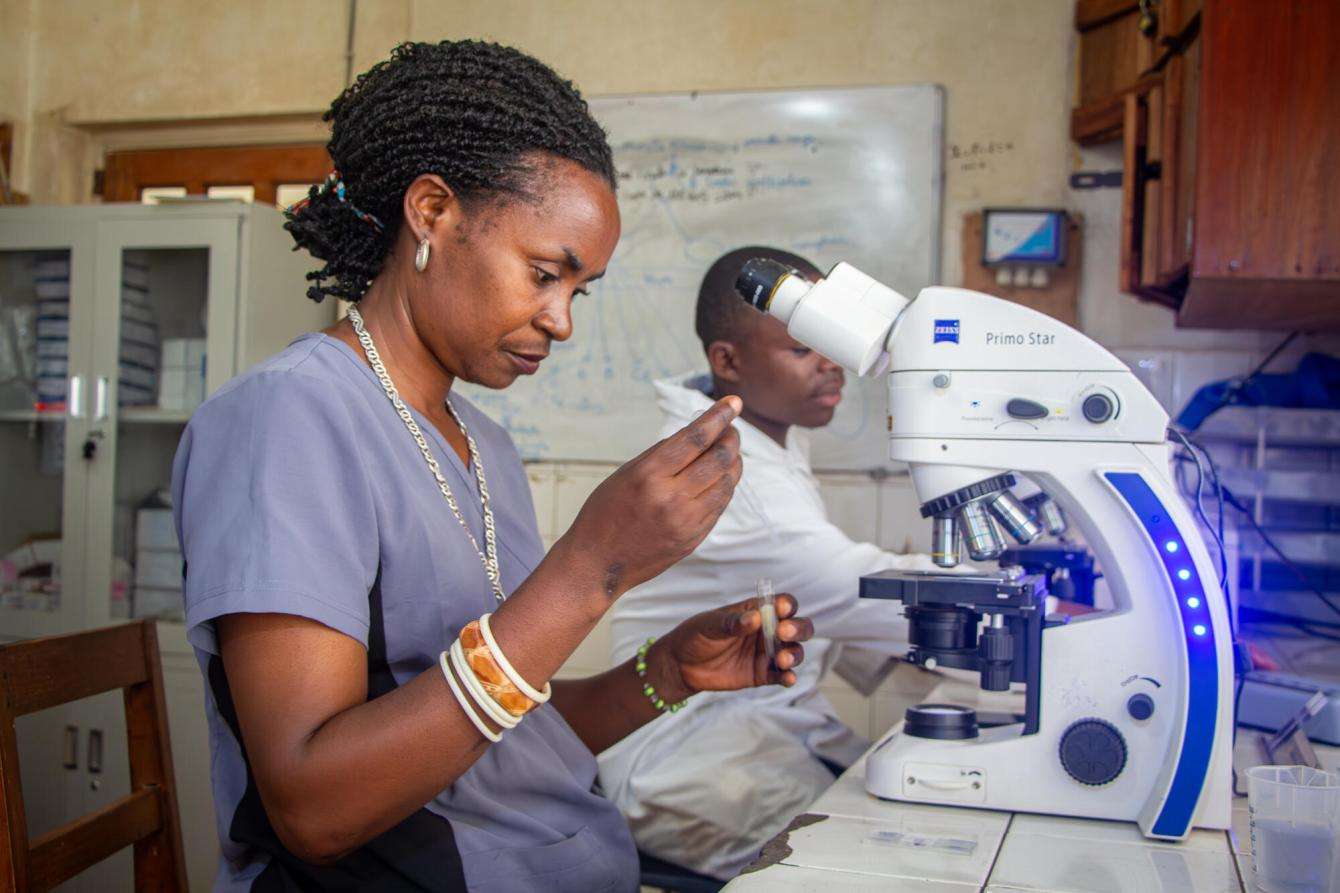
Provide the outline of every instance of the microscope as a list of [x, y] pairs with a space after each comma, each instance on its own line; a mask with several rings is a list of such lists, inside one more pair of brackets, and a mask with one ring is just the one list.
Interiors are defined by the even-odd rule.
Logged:
[[[983, 690], [1024, 690], [1024, 712], [988, 722], [968, 706], [920, 704], [871, 751], [865, 785], [876, 797], [901, 801], [1131, 821], [1148, 837], [1181, 840], [1195, 827], [1226, 829], [1230, 821], [1233, 702], [1232, 632], [1226, 604], [1208, 551], [1172, 480], [1167, 414], [1124, 364], [1086, 336], [1030, 308], [965, 289], [928, 286], [912, 301], [843, 262], [815, 284], [775, 261], [758, 258], [747, 263], [735, 285], [748, 304], [783, 321], [792, 337], [859, 375], [887, 374], [890, 459], [906, 464], [933, 535], [933, 559], [946, 573], [886, 572], [861, 579], [861, 596], [900, 600], [909, 621], [910, 662], [976, 671]], [[1101, 568], [1111, 604], [1075, 618], [1047, 618], [1044, 577], [1014, 565], [984, 574], [949, 573], [965, 553], [975, 561], [997, 560], [1005, 550], [1003, 531], [1022, 545], [1073, 522]], [[1015, 493], [1021, 475], [1037, 491], [1025, 500]]]

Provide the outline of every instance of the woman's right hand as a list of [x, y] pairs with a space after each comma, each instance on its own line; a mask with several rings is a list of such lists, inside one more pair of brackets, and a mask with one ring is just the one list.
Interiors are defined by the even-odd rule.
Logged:
[[730, 426], [743, 407], [739, 397], [730, 396], [720, 400], [691, 423], [619, 468], [590, 495], [572, 526], [554, 547], [566, 565], [580, 567], [595, 575], [607, 598], [613, 600], [629, 589], [656, 576], [692, 552], [708, 534], [728, 504], [742, 473], [738, 433]]

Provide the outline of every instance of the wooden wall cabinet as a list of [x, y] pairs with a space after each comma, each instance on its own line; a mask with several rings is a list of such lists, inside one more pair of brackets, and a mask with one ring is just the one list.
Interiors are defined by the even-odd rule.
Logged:
[[[1155, 7], [1160, 19], [1150, 67], [1140, 68], [1152, 48], [1136, 42], [1096, 44], [1081, 30], [1081, 103], [1072, 115], [1072, 136], [1084, 145], [1119, 137], [1123, 140], [1123, 205], [1119, 284], [1123, 291], [1176, 309], [1178, 326], [1294, 330], [1340, 330], [1340, 94], [1340, 4], [1321, 2], [1266, 4], [1208, 0], [1199, 11], [1191, 0], [1164, 0]], [[1093, 18], [1095, 8], [1123, 4], [1081, 0], [1076, 24]], [[1124, 46], [1129, 57], [1124, 68], [1108, 59], [1107, 46]], [[1177, 52], [1167, 52], [1178, 36], [1198, 35]], [[1096, 98], [1085, 90], [1110, 85], [1110, 95]], [[1112, 106], [1120, 106], [1120, 127], [1111, 126]], [[1093, 45], [1105, 50], [1092, 56], [1082, 55]], [[1102, 27], [1113, 28], [1123, 20], [1115, 18]]]
[[1124, 95], [1154, 63], [1160, 40], [1168, 34], [1170, 16], [1161, 13], [1159, 0], [1079, 0], [1076, 7], [1075, 24], [1079, 37], [1080, 66], [1076, 109], [1072, 116], [1072, 138], [1082, 144], [1100, 143], [1119, 138], [1123, 129]]

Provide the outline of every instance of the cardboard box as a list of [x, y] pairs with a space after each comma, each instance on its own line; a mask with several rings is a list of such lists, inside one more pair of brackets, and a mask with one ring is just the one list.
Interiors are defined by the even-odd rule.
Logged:
[[143, 508], [137, 511], [136, 548], [143, 550], [158, 550], [175, 551], [179, 550], [172, 510], [167, 508]]
[[181, 589], [165, 589], [143, 586], [136, 586], [132, 602], [132, 615], [137, 618], [148, 617], [180, 621], [184, 620], [184, 601]]
[[164, 369], [176, 367], [181, 368], [187, 365], [187, 339], [175, 338], [166, 338], [161, 341], [162, 355], [162, 361], [161, 365]]
[[187, 393], [187, 372], [181, 367], [166, 367], [160, 370], [159, 381], [159, 406], [164, 409], [178, 410], [188, 408]]
[[206, 356], [206, 340], [202, 338], [185, 339], [185, 361], [183, 365], [192, 370], [203, 372]]

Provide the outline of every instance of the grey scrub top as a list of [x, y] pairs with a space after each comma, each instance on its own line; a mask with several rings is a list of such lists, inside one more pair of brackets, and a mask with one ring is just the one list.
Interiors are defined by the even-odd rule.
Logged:
[[[303, 864], [284, 849], [265, 815], [248, 765], [215, 637], [214, 619], [231, 613], [272, 612], [309, 617], [362, 643], [368, 650], [369, 698], [381, 695], [428, 669], [437, 671], [438, 657], [466, 623], [497, 607], [481, 562], [439, 490], [416, 444], [362, 358], [341, 341], [312, 333], [222, 388], [193, 414], [175, 457], [172, 486], [183, 559], [187, 631], [206, 679], [215, 802], [222, 853], [216, 889], [367, 889], [604, 891], [637, 889], [638, 867], [634, 842], [616, 807], [593, 791], [597, 762], [552, 705], [533, 711], [452, 785], [400, 824], [332, 866]], [[458, 395], [451, 400], [477, 442], [492, 498], [504, 591], [516, 589], [544, 556], [525, 472], [508, 434]], [[476, 481], [432, 425], [417, 417], [478, 543], [485, 542]]]

